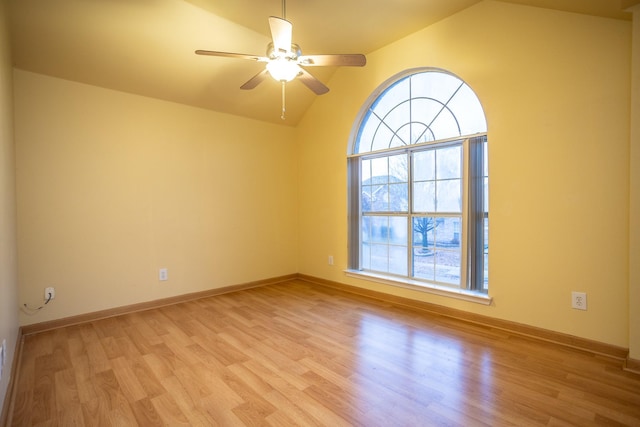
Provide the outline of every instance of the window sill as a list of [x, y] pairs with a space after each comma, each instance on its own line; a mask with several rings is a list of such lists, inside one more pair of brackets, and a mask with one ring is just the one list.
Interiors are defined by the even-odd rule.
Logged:
[[356, 270], [345, 270], [345, 274], [350, 277], [372, 281], [388, 285], [395, 286], [417, 291], [443, 296], [480, 304], [487, 305], [491, 305], [493, 298], [485, 294], [459, 289], [451, 288], [443, 286], [421, 282], [415, 280], [393, 277], [375, 273]]

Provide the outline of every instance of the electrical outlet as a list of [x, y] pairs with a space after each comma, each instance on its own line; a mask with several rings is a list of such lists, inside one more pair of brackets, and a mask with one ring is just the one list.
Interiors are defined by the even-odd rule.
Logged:
[[159, 271], [159, 280], [162, 281], [167, 281], [168, 279], [168, 269], [166, 268], [161, 268]]
[[332, 255], [329, 255], [328, 258], [328, 265], [334, 265], [334, 259]]
[[46, 301], [53, 300], [55, 297], [55, 288], [53, 287], [46, 287], [44, 291], [44, 300]]
[[583, 310], [587, 310], [587, 294], [583, 292], [575, 292], [575, 291], [571, 293], [572, 303], [572, 308], [574, 309]]

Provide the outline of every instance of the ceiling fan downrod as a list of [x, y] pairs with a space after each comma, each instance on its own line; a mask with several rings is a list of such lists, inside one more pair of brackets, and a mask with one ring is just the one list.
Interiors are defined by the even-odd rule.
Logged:
[[281, 81], [282, 89], [282, 104], [281, 117], [279, 117], [283, 120], [285, 120], [285, 113], [286, 109], [285, 108], [285, 89], [286, 81], [282, 80], [284, 81]]

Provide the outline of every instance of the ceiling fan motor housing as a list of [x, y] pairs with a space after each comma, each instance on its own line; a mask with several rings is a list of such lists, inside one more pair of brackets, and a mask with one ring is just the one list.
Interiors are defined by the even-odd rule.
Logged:
[[285, 51], [281, 49], [280, 50], [276, 50], [273, 42], [270, 42], [267, 47], [266, 56], [272, 60], [278, 58], [283, 58], [296, 61], [302, 54], [301, 50], [298, 44], [292, 43], [289, 51]]

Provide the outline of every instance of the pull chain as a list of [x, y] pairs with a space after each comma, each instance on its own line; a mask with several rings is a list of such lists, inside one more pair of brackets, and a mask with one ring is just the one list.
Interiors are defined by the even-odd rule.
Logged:
[[282, 86], [282, 104], [281, 119], [284, 120], [285, 120], [285, 86], [286, 82], [284, 80], [281, 82]]

